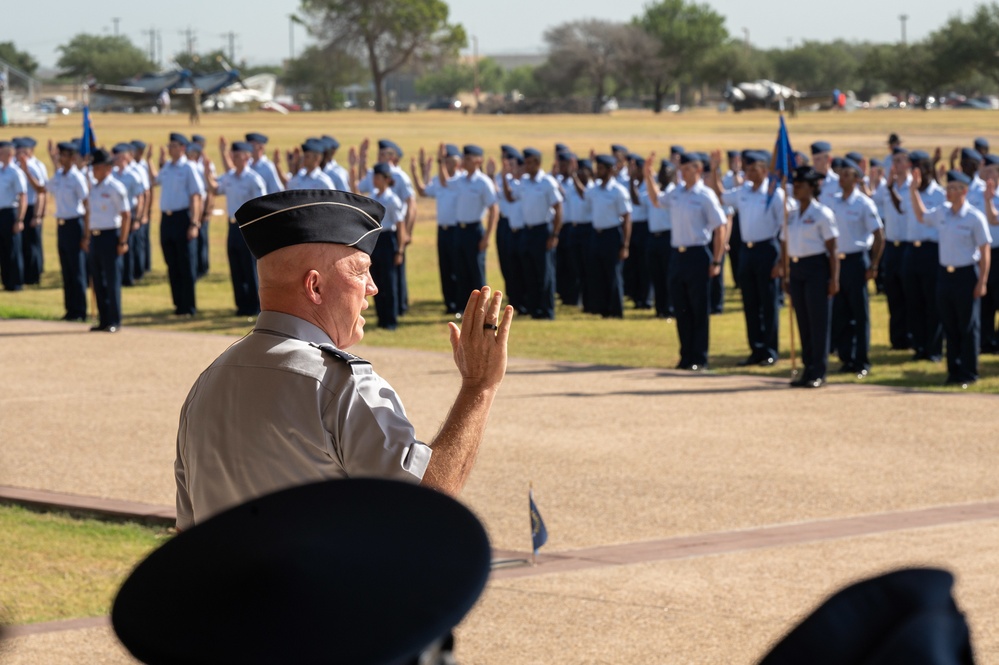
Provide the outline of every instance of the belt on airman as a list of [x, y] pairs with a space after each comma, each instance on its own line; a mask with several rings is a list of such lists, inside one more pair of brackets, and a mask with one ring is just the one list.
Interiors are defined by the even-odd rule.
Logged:
[[620, 229], [622, 225], [620, 224], [610, 227], [596, 228], [592, 229], [595, 234], [601, 234], [602, 232], [616, 230]]
[[182, 208], [184, 209], [170, 210], [172, 211], [164, 210], [162, 212], [163, 215], [168, 217], [174, 215], [174, 214], [187, 213], [189, 212], [189, 208]]
[[90, 231], [91, 235], [95, 237], [99, 237], [103, 233], [112, 233], [112, 232], [117, 234], [120, 230], [120, 228], [112, 227], [111, 228], [99, 229], [91, 229]]
[[805, 256], [793, 256], [789, 258], [792, 263], [798, 263], [806, 260], [819, 258], [826, 259], [826, 253], [818, 253], [814, 254]]
[[757, 246], [764, 245], [770, 245], [773, 241], [772, 237], [767, 239], [754, 241], [744, 241], [743, 243], [745, 247], [751, 249]]
[[79, 216], [72, 218], [57, 218], [57, 226], [63, 226], [67, 222], [72, 222], [80, 220], [83, 216]]
[[857, 251], [855, 252], [842, 252], [838, 253], [838, 257], [841, 261], [846, 260], [863, 259], [864, 254], [863, 251]]
[[680, 253], [685, 253], [689, 250], [696, 248], [703, 248], [707, 245], [688, 245], [686, 246], [677, 246], [673, 248]]
[[924, 247], [929, 248], [937, 248], [938, 244], [936, 241], [915, 241], [911, 243], [914, 248], [920, 248]]
[[950, 274], [954, 274], [960, 271], [963, 272], [967, 270], [972, 270], [976, 264], [970, 264], [962, 266], [957, 266], [949, 265], [945, 266], [941, 265], [940, 267], [945, 273]]
[[464, 229], [469, 228], [473, 228], [478, 225], [481, 226], [481, 221], [477, 221], [461, 222], [457, 223], [457, 228]]

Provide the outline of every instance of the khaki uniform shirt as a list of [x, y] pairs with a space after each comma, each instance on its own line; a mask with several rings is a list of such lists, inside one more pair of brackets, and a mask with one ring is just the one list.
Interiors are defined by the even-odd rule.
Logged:
[[288, 487], [337, 478], [376, 477], [420, 483], [432, 453], [429, 447], [415, 439], [415, 432], [396, 393], [365, 361], [338, 349], [321, 329], [287, 313], [262, 312], [253, 331], [224, 352], [196, 381], [182, 409], [178, 431], [176, 469], [178, 527], [184, 529], [232, 506]]

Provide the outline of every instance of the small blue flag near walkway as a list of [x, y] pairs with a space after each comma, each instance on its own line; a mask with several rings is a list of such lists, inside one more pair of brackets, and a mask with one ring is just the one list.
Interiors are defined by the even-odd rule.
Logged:
[[533, 488], [529, 492], [529, 505], [533, 551], [536, 556], [538, 551], [547, 541], [548, 536], [546, 527], [534, 501], [533, 492]]
[[787, 129], [783, 114], [780, 114], [780, 125], [773, 154], [767, 200], [766, 204], [768, 208], [777, 188], [782, 186], [787, 181], [793, 178], [796, 162], [793, 150], [791, 146]]

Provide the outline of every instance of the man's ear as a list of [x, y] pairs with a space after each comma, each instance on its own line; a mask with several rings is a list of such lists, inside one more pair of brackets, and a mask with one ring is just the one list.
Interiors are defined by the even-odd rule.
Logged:
[[318, 305], [322, 304], [323, 284], [322, 276], [315, 270], [311, 270], [305, 275], [303, 284], [306, 295], [313, 304]]

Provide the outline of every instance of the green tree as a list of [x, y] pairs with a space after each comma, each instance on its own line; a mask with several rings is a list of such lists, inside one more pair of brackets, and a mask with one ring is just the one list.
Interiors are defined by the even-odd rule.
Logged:
[[289, 62], [281, 80], [286, 85], [296, 90], [300, 96], [308, 98], [317, 109], [328, 110], [339, 108], [344, 100], [339, 90], [344, 86], [365, 81], [367, 74], [362, 63], [356, 58], [342, 50], [332, 46], [321, 47], [314, 45], [308, 47], [300, 56]]
[[17, 49], [14, 42], [9, 41], [7, 42], [0, 42], [0, 59], [6, 62], [32, 77], [40, 64], [28, 53]]
[[659, 49], [656, 61], [651, 63], [647, 70], [649, 83], [654, 95], [654, 112], [661, 112], [665, 96], [672, 85], [690, 81], [711, 53], [723, 45], [728, 38], [724, 17], [706, 4], [699, 4], [685, 0], [660, 0], [646, 6], [644, 14], [635, 19], [636, 23], [659, 41]]
[[[429, 71], [416, 81], [416, 91], [423, 95], [446, 98], [455, 97], [460, 91], [474, 91], [476, 80], [476, 69], [474, 63], [464, 62], [456, 62], [434, 70]], [[484, 92], [498, 92], [503, 90], [504, 71], [496, 61], [487, 57], [478, 60], [478, 88]]]
[[462, 25], [448, 23], [449, 8], [444, 0], [301, 0], [302, 11], [309, 19], [311, 33], [325, 45], [333, 45], [366, 62], [375, 88], [375, 107], [377, 111], [386, 111], [384, 85], [386, 76], [414, 62], [442, 61], [454, 57], [467, 43], [466, 33]]
[[134, 45], [127, 37], [90, 35], [81, 33], [72, 38], [68, 43], [57, 47], [60, 55], [57, 65], [64, 75], [79, 78], [93, 76], [99, 83], [115, 83], [155, 69], [155, 65], [148, 58], [145, 52]]
[[950, 19], [942, 28], [931, 35], [928, 41], [936, 57], [936, 68], [950, 72], [952, 77], [959, 80], [966, 78], [968, 72], [975, 71], [990, 79], [995, 83], [999, 83], [999, 4], [993, 2], [977, 6], [972, 16], [965, 20], [958, 16]]
[[527, 98], [545, 98], [547, 95], [547, 90], [537, 78], [537, 67], [530, 65], [522, 65], [506, 72], [503, 84], [504, 92], [509, 93], [518, 93]]
[[219, 49], [206, 54], [192, 54], [184, 52], [174, 56], [174, 62], [183, 69], [188, 70], [194, 75], [200, 75], [217, 72], [223, 69], [223, 62], [233, 67], [233, 63], [229, 63], [227, 57], [223, 51]]

